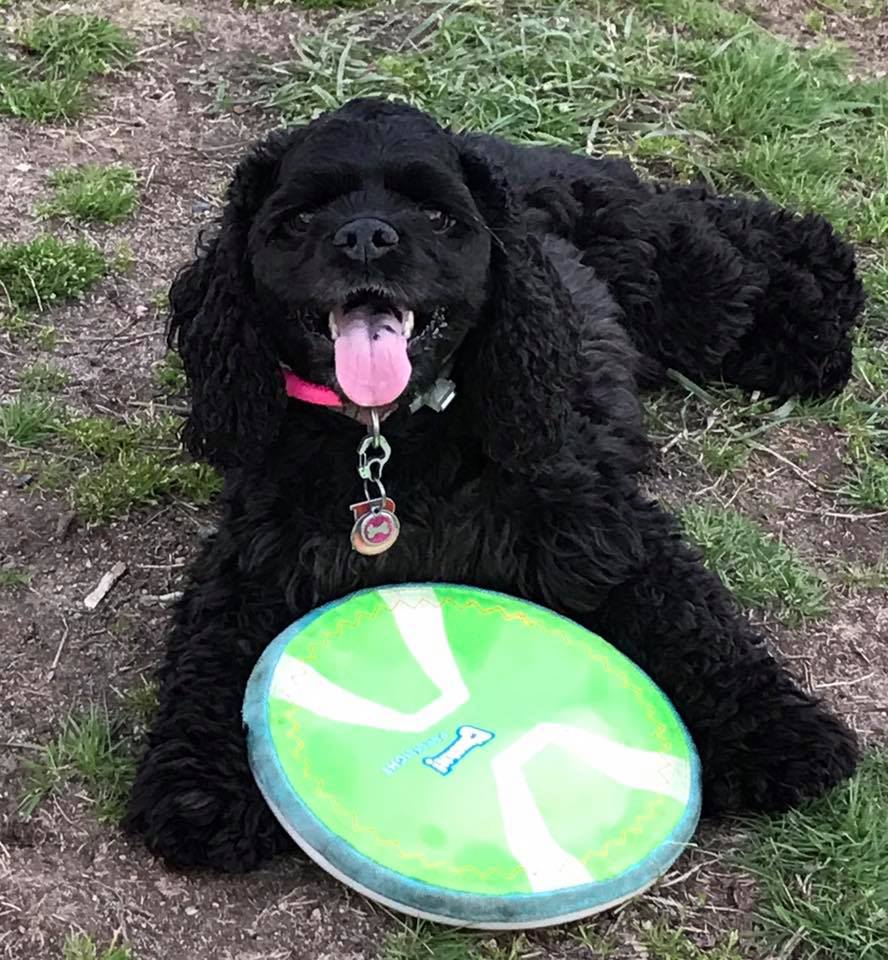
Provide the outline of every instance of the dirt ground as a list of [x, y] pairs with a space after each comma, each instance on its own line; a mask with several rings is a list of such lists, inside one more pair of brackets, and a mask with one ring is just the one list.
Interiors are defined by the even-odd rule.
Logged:
[[[160, 652], [168, 601], [213, 514], [176, 501], [120, 522], [89, 528], [70, 516], [63, 500], [39, 494], [9, 463], [0, 473], [0, 560], [31, 571], [28, 588], [0, 594], [0, 957], [18, 960], [59, 957], [65, 934], [83, 930], [103, 942], [120, 935], [140, 960], [323, 960], [371, 960], [400, 922], [295, 857], [245, 878], [170, 873], [112, 828], [100, 825], [75, 790], [49, 802], [28, 822], [18, 815], [25, 761], [57, 733], [60, 721], [73, 708], [116, 698], [150, 675]], [[137, 69], [97, 84], [97, 107], [71, 126], [37, 126], [6, 119], [0, 125], [0, 237], [21, 239], [34, 234], [33, 206], [45, 194], [45, 172], [71, 162], [124, 160], [136, 168], [146, 186], [138, 216], [118, 227], [90, 231], [100, 245], [128, 241], [137, 255], [130, 273], [103, 281], [81, 304], [55, 309], [50, 316], [60, 336], [53, 360], [72, 377], [58, 399], [81, 410], [130, 414], [158, 401], [151, 369], [163, 357], [162, 318], [153, 301], [191, 250], [197, 229], [215, 215], [227, 173], [245, 145], [274, 121], [237, 100], [237, 82], [229, 85], [225, 112], [218, 111], [221, 80], [245, 75], [257, 50], [272, 58], [285, 55], [289, 36], [310, 28], [303, 13], [283, 6], [244, 12], [226, 0], [105, 0], [90, 5], [133, 32], [141, 49]], [[885, 516], [855, 516], [822, 492], [841, 465], [841, 445], [831, 430], [822, 428], [770, 436], [772, 449], [788, 459], [802, 447], [811, 454], [801, 470], [763, 452], [739, 480], [725, 480], [719, 495], [776, 531], [806, 559], [824, 569], [879, 560], [888, 532]], [[888, 743], [888, 601], [882, 591], [841, 589], [832, 598], [832, 614], [804, 630], [789, 631], [772, 623], [776, 647], [808, 685], [837, 705], [868, 743]], [[708, 931], [750, 926], [751, 881], [720, 863], [719, 855], [737, 839], [728, 828], [704, 828], [693, 850], [650, 897], [595, 926], [622, 941], [619, 956], [643, 957], [634, 929], [654, 912], [689, 918], [705, 946]], [[885, 56], [888, 30], [884, 16], [874, 26], [825, 12], [826, 31], [849, 42], [864, 60]], [[653, 483], [670, 497], [696, 495], [710, 482], [672, 452], [664, 456]], [[517, 956], [592, 957], [574, 929], [531, 935]], [[804, 15], [809, 3], [760, 3], [762, 21], [806, 42]], [[35, 347], [0, 341], [0, 397], [15, 390], [21, 370], [36, 358]], [[127, 563], [127, 573], [96, 612], [86, 612], [82, 600], [117, 560]], [[30, 5], [16, 4], [15, 17]]]

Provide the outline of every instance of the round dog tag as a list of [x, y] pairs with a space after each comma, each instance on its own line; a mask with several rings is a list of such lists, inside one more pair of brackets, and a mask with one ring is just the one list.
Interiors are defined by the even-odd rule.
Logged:
[[371, 556], [379, 554], [389, 549], [397, 540], [400, 530], [400, 524], [395, 514], [395, 503], [387, 497], [352, 505], [351, 509], [355, 517], [355, 523], [352, 530], [351, 541], [354, 549], [361, 554]]

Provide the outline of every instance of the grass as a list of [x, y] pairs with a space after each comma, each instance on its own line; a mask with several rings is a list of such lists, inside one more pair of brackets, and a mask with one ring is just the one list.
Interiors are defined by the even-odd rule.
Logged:
[[665, 36], [649, 38], [643, 27], [626, 18], [615, 32], [593, 15], [564, 5], [543, 5], [538, 14], [526, 6], [504, 18], [493, 5], [478, 3], [427, 6], [428, 17], [417, 27], [394, 15], [374, 28], [355, 15], [340, 16], [322, 35], [298, 40], [293, 61], [276, 69], [270, 103], [289, 120], [304, 119], [359, 95], [379, 95], [408, 100], [433, 112], [443, 124], [504, 134], [525, 142], [566, 144], [578, 148], [595, 139], [594, 130], [611, 119], [618, 125], [631, 114], [651, 114], [643, 105], [646, 94], [677, 102], [683, 82], [675, 76], [676, 60], [668, 51]]
[[661, 921], [643, 929], [641, 938], [646, 948], [649, 960], [746, 960], [740, 949], [740, 938], [736, 931], [731, 931], [726, 938], [715, 945], [704, 948], [699, 946], [681, 930], [672, 928]]
[[606, 2], [591, 10], [554, 3], [519, 6], [506, 18], [494, 4], [469, 0], [459, 3], [425, 5], [426, 20], [387, 21], [375, 28], [360, 17], [344, 13], [321, 35], [297, 41], [293, 60], [274, 69], [271, 102], [288, 120], [305, 119], [357, 95], [377, 95], [408, 100], [432, 112], [445, 124], [497, 132], [521, 141], [564, 144], [575, 149], [627, 154], [652, 173], [702, 174], [724, 189], [766, 191], [777, 200], [835, 215], [862, 239], [879, 240], [888, 228], [885, 175], [888, 151], [883, 142], [888, 124], [888, 81], [849, 81], [845, 56], [832, 47], [801, 51], [765, 32], [750, 20], [704, 0], [641, 0], [629, 12]]
[[26, 586], [30, 583], [31, 577], [29, 572], [23, 569], [11, 566], [2, 566], [0, 569], [0, 591], [12, 591]]
[[870, 754], [854, 779], [819, 800], [779, 818], [757, 821], [741, 864], [757, 875], [759, 888], [758, 915], [771, 942], [775, 935], [800, 941], [794, 957], [827, 957], [833, 960], [878, 960], [888, 954], [888, 832], [884, 828], [888, 797], [888, 753]]
[[240, 6], [247, 9], [253, 9], [268, 6], [279, 6], [283, 5], [296, 6], [305, 10], [332, 10], [361, 9], [373, 5], [376, 0], [240, 0]]
[[206, 504], [218, 493], [220, 486], [219, 476], [207, 465], [182, 461], [177, 438], [179, 421], [171, 417], [119, 421], [104, 417], [75, 417], [65, 422], [57, 432], [59, 443], [56, 476], [48, 477], [36, 466], [38, 481], [50, 487], [66, 489], [73, 508], [88, 522], [103, 522], [142, 506], [154, 504], [171, 497], [180, 497], [194, 504]]
[[122, 29], [103, 17], [85, 14], [60, 14], [39, 16], [25, 23], [16, 34], [15, 40], [27, 55], [24, 60], [14, 60], [0, 51], [0, 112], [35, 122], [70, 120], [80, 115], [88, 105], [89, 80], [130, 64], [136, 52], [133, 43]]
[[[24, 455], [20, 467], [36, 475], [38, 487], [52, 491], [62, 491], [75, 511], [87, 522], [104, 522], [139, 508], [173, 498], [180, 498], [198, 506], [210, 502], [221, 489], [220, 477], [208, 465], [183, 461], [180, 455], [178, 437], [179, 420], [174, 417], [143, 417], [124, 421], [107, 417], [74, 415], [37, 392], [27, 391], [0, 406], [0, 441], [20, 450]], [[40, 447], [39, 457], [28, 453]]]
[[11, 313], [35, 307], [41, 311], [58, 300], [80, 296], [92, 286], [106, 273], [108, 265], [102, 252], [87, 241], [79, 240], [67, 242], [48, 234], [42, 234], [29, 241], [0, 244], [0, 295]]
[[118, 943], [116, 937], [106, 948], [100, 948], [89, 935], [82, 933], [69, 935], [65, 940], [62, 952], [62, 960], [135, 960], [129, 945]]
[[59, 425], [60, 415], [59, 409], [52, 401], [27, 393], [23, 393], [0, 405], [0, 442], [21, 447], [31, 447], [39, 445], [53, 436]]
[[525, 937], [520, 934], [510, 937], [506, 936], [495, 938], [491, 935], [484, 936], [445, 928], [425, 921], [406, 920], [401, 923], [401, 930], [387, 938], [379, 960], [519, 960], [536, 955], [536, 951], [530, 948]]
[[879, 560], [871, 564], [851, 563], [845, 564], [840, 574], [841, 582], [853, 588], [862, 589], [888, 590], [888, 553], [883, 553]]
[[139, 199], [136, 173], [131, 167], [123, 165], [103, 167], [96, 164], [87, 164], [79, 167], [56, 171], [48, 180], [53, 190], [52, 199], [38, 206], [38, 214], [45, 216], [65, 216], [83, 222], [118, 223], [130, 216], [138, 207]]
[[117, 823], [123, 815], [127, 794], [135, 772], [135, 762], [130, 739], [119, 723], [113, 721], [104, 706], [92, 705], [86, 711], [69, 715], [55, 741], [43, 748], [40, 755], [26, 765], [25, 793], [21, 801], [20, 810], [25, 817], [30, 817], [40, 805], [73, 782], [82, 787], [86, 798], [101, 822]]
[[55, 393], [64, 388], [70, 381], [70, 376], [63, 370], [51, 363], [35, 362], [23, 371], [20, 382], [23, 389], [32, 393]]
[[740, 513], [711, 506], [687, 506], [682, 512], [682, 520], [688, 537], [702, 548], [707, 567], [716, 573], [743, 604], [769, 610], [788, 622], [797, 622], [806, 617], [816, 617], [826, 613], [826, 586], [822, 577], [803, 563], [790, 549]]
[[45, 67], [73, 70], [88, 76], [108, 74], [116, 68], [130, 64], [136, 54], [133, 43], [124, 30], [104, 17], [87, 14], [58, 14], [38, 17], [25, 24], [17, 33], [17, 42], [27, 51], [37, 57]]
[[187, 386], [187, 382], [181, 358], [175, 351], [169, 351], [164, 358], [153, 370], [154, 381], [162, 392], [167, 395], [175, 395], [183, 393]]

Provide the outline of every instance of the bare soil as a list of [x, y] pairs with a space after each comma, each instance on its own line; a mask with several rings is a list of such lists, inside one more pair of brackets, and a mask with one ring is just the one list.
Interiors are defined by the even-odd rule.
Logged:
[[[213, 514], [176, 501], [105, 526], [87, 527], [71, 516], [63, 499], [40, 494], [9, 460], [0, 474], [0, 562], [28, 569], [28, 587], [0, 592], [0, 955], [16, 960], [60, 957], [65, 934], [83, 930], [102, 942], [123, 937], [140, 960], [362, 960], [376, 957], [401, 922], [294, 856], [246, 878], [169, 872], [111, 826], [101, 825], [75, 786], [25, 821], [18, 812], [27, 764], [72, 709], [102, 700], [112, 705], [154, 672], [171, 595]], [[37, 126], [6, 119], [0, 125], [0, 236], [25, 239], [36, 232], [32, 208], [45, 194], [47, 172], [78, 161], [126, 161], [137, 168], [146, 187], [138, 215], [120, 227], [87, 231], [108, 252], [125, 239], [136, 254], [132, 271], [103, 282], [81, 302], [50, 311], [60, 338], [52, 359], [72, 377], [58, 399], [85, 412], [132, 414], [159, 400], [151, 371], [163, 355], [162, 318], [153, 301], [190, 253], [198, 229], [215, 215], [230, 168], [249, 142], [274, 125], [274, 119], [238, 100], [238, 84], [248, 79], [257, 56], [283, 57], [289, 36], [311, 28], [303, 13], [284, 6], [246, 12], [223, 0], [97, 0], [65, 8], [97, 10], [130, 29], [142, 48], [136, 68], [97, 83], [95, 107], [72, 125]], [[809, 458], [795, 470], [766, 453], [756, 454], [747, 470], [722, 482], [715, 493], [768, 525], [813, 563], [827, 570], [878, 560], [886, 541], [886, 517], [860, 518], [826, 492], [841, 467], [841, 444], [831, 429], [785, 431], [769, 438], [774, 450], [794, 462], [802, 449]], [[656, 917], [682, 920], [704, 948], [724, 929], [752, 927], [753, 881], [725, 864], [724, 855], [739, 839], [735, 828], [705, 826], [692, 849], [653, 893], [592, 925], [530, 935], [517, 946], [517, 957], [593, 957], [583, 938], [588, 930], [614, 936], [620, 958], [644, 957], [638, 925]], [[770, 623], [776, 647], [808, 685], [837, 705], [870, 744], [888, 742], [888, 600], [883, 592], [836, 588], [829, 617], [794, 632]], [[678, 458], [666, 455], [654, 484], [673, 499], [699, 495], [712, 481]], [[15, 391], [22, 370], [39, 357], [35, 346], [0, 339], [0, 398]], [[802, 2], [758, 3], [770, 25], [802, 37]], [[117, 560], [127, 563], [127, 573], [95, 612], [86, 611], [82, 600]], [[859, 27], [860, 57], [884, 56], [884, 22]], [[827, 23], [855, 45], [859, 36], [840, 18], [827, 16]], [[53, 224], [53, 231], [75, 235], [82, 229]], [[12, 17], [27, 15], [31, 4], [18, 4]]]
[[785, 36], [804, 48], [822, 43], [827, 39], [845, 46], [852, 55], [852, 75], [882, 77], [888, 72], [888, 6], [883, 2], [871, 2], [867, 0], [848, 0], [844, 3], [828, 3], [815, 0], [736, 0], [725, 5], [748, 13], [771, 31]]

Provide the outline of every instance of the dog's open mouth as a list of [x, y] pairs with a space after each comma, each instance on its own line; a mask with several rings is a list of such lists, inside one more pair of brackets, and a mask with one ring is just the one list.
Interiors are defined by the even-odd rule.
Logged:
[[412, 370], [408, 352], [408, 344], [414, 328], [414, 312], [408, 308], [375, 291], [359, 290], [329, 312], [330, 334], [334, 344], [336, 378], [345, 396], [359, 407], [385, 407], [395, 402], [407, 387]]

